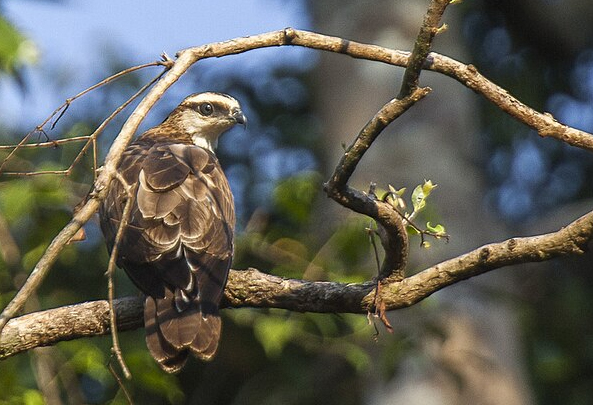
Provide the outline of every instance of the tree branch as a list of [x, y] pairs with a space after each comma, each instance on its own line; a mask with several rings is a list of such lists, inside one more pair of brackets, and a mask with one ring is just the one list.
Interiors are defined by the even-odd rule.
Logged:
[[432, 0], [424, 17], [422, 26], [415, 42], [413, 50], [408, 60], [406, 69], [404, 74], [400, 91], [398, 98], [402, 99], [409, 95], [417, 89], [419, 81], [420, 74], [430, 50], [431, 45], [434, 37], [437, 33], [441, 18], [446, 8], [449, 4], [451, 0]]
[[[440, 20], [450, 0], [432, 0], [426, 14], [405, 71], [399, 96], [385, 104], [365, 126], [351, 145], [346, 150], [329, 181], [325, 184], [324, 189], [331, 198], [345, 207], [366, 215], [377, 221], [381, 241], [385, 251], [384, 261], [379, 272], [377, 290], [387, 279], [402, 280], [407, 263], [409, 248], [408, 236], [404, 220], [400, 213], [387, 204], [377, 200], [373, 195], [367, 195], [349, 187], [347, 183], [363, 156], [384, 129], [413, 105], [429, 93], [431, 89], [418, 87], [420, 73], [428, 54]], [[382, 304], [377, 303], [376, 309], [385, 325], [389, 327], [383, 312]]]
[[[142, 121], [152, 107], [170, 86], [196, 62], [201, 59], [236, 54], [259, 48], [292, 45], [345, 54], [357, 58], [372, 60], [399, 66], [407, 66], [410, 54], [373, 45], [363, 44], [311, 32], [288, 29], [187, 49], [178, 53], [177, 59], [167, 64], [168, 71], [154, 86], [131, 114], [111, 147], [102, 170], [95, 183], [93, 195], [52, 241], [32, 271], [25, 284], [0, 315], [0, 333], [4, 324], [21, 310], [27, 298], [37, 289], [62, 250], [79, 229], [96, 212], [114, 175], [122, 154]], [[508, 254], [509, 260], [501, 260], [495, 243], [482, 252], [487, 256], [481, 259], [472, 252], [453, 261], [464, 261], [464, 265], [454, 270], [448, 269], [454, 265], [440, 264], [449, 272], [443, 275], [436, 265], [432, 273], [427, 270], [412, 277], [388, 284], [394, 288], [385, 292], [387, 309], [396, 309], [399, 302], [416, 302], [446, 285], [497, 267], [532, 260], [544, 260], [549, 257], [577, 252], [585, 248], [578, 240], [590, 240], [591, 217], [581, 218], [582, 230], [573, 230], [571, 243], [579, 248], [564, 252], [565, 241], [545, 235], [535, 239], [523, 238], [531, 248], [532, 254], [524, 253], [525, 257], [516, 255], [517, 248]], [[522, 103], [478, 73], [474, 67], [435, 53], [429, 53], [422, 67], [450, 76], [469, 88], [481, 94], [511, 116], [537, 130], [541, 136], [550, 136], [574, 146], [593, 151], [593, 136], [586, 132], [571, 128], [557, 122], [551, 115], [539, 113]], [[370, 285], [348, 285], [344, 292], [347, 296], [352, 288], [358, 288], [358, 294]], [[347, 297], [340, 295], [340, 308], [350, 311]], [[415, 284], [421, 275], [427, 276], [426, 285]], [[383, 204], [376, 204], [378, 219], [382, 216]], [[54, 331], [70, 339], [79, 336], [70, 334], [66, 332]], [[359, 306], [368, 310], [368, 295]], [[282, 290], [277, 290], [279, 301], [287, 297]], [[368, 197], [358, 191], [361, 202], [368, 202]], [[295, 305], [294, 310], [304, 310], [308, 307], [303, 301], [303, 306]], [[260, 294], [256, 293], [243, 304], [248, 305]], [[312, 285], [306, 282], [298, 282], [301, 288]], [[9, 342], [4, 332], [1, 336], [2, 342]], [[325, 297], [325, 290], [318, 291], [320, 297]], [[409, 291], [420, 291], [411, 298]], [[30, 327], [42, 328], [43, 324], [35, 325]], [[79, 329], [69, 329], [74, 333], [79, 333]], [[531, 243], [542, 243], [541, 248]], [[359, 206], [361, 212], [367, 209]], [[25, 331], [22, 336], [31, 334]], [[264, 286], [272, 287], [264, 282]], [[509, 247], [514, 243], [508, 242]]]
[[328, 195], [342, 206], [375, 219], [383, 230], [381, 240], [386, 253], [379, 275], [379, 279], [384, 279], [392, 276], [400, 280], [403, 278], [409, 251], [407, 232], [401, 216], [390, 205], [375, 199], [371, 196], [348, 186], [347, 183], [364, 154], [386, 126], [400, 116], [414, 104], [428, 94], [430, 89], [421, 87], [402, 99], [393, 99], [382, 108], [365, 126], [354, 141], [341, 158], [330, 180], [324, 185], [324, 189]]
[[[557, 232], [530, 237], [514, 238], [501, 242], [486, 245], [459, 257], [442, 262], [405, 279], [382, 284], [381, 299], [387, 311], [411, 306], [441, 289], [458, 282], [495, 269], [515, 264], [544, 261], [555, 257], [582, 254], [593, 237], [593, 212], [589, 212]], [[231, 270], [222, 307], [235, 307], [278, 308], [301, 312], [338, 313], [366, 313], [374, 304], [374, 289], [376, 284], [372, 282], [348, 284], [335, 282], [316, 282], [283, 278], [263, 273], [255, 269], [241, 270]], [[52, 345], [60, 341], [109, 334], [109, 303], [105, 300], [82, 303], [28, 314], [9, 321], [0, 337], [0, 360], [36, 347]], [[118, 330], [123, 331], [139, 328], [143, 323], [143, 297], [126, 297], [115, 301]]]

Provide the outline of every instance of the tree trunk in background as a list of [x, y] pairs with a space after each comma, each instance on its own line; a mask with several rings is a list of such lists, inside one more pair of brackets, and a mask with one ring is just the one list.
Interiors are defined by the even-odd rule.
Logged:
[[[493, 290], [512, 291], [514, 274], [503, 270], [465, 282], [441, 292], [432, 298], [434, 305], [389, 313], [389, 318], [397, 332], [403, 331], [422, 352], [422, 361], [414, 353], [398, 365], [398, 372], [392, 381], [383, 381], [379, 371], [371, 376], [368, 404], [532, 404], [530, 391], [525, 384], [519, 334], [512, 308], [491, 294]], [[425, 71], [421, 78], [420, 85], [433, 87], [432, 93], [389, 127], [369, 151], [353, 177], [352, 185], [365, 191], [372, 180], [385, 189], [389, 183], [398, 188], [406, 186], [409, 192], [426, 178], [440, 185], [431, 197], [440, 221], [451, 236], [451, 242], [433, 241], [430, 250], [419, 249], [419, 238], [412, 238], [412, 258], [407, 272], [412, 272], [495, 240], [499, 240], [513, 234], [484, 209], [483, 196], [486, 191], [481, 171], [485, 161], [478, 134], [476, 95], [450, 78]], [[323, 53], [315, 77], [315, 98], [322, 121], [325, 178], [329, 176], [343, 151], [342, 143], [350, 144], [355, 135], [381, 106], [398, 93], [403, 69], [371, 62], [355, 60], [336, 54]], [[316, 30], [360, 42], [367, 42], [402, 50], [411, 50], [428, 3], [415, 0], [386, 1], [335, 0], [310, 3]], [[461, 21], [455, 7], [450, 7], [444, 16], [450, 28], [435, 40], [433, 50], [469, 63], [468, 56], [464, 53]], [[326, 199], [318, 211], [321, 233], [331, 231], [329, 224], [335, 224], [348, 212]], [[392, 339], [387, 333], [382, 332], [378, 339]], [[434, 333], [434, 325], [442, 334], [437, 337]]]

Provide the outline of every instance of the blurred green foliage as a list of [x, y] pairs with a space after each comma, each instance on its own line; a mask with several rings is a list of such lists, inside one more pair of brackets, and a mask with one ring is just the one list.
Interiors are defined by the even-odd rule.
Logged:
[[37, 62], [39, 57], [37, 48], [34, 43], [19, 32], [10, 22], [0, 15], [0, 73], [12, 75], [17, 75], [19, 70], [23, 67]]

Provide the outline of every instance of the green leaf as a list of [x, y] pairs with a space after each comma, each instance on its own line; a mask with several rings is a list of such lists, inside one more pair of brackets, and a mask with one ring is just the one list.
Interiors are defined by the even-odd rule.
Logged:
[[431, 180], [425, 180], [423, 186], [422, 184], [422, 189], [425, 195], [425, 197], [428, 197], [432, 191], [432, 190], [438, 186], [437, 184], [433, 184]]
[[70, 346], [69, 349], [74, 351], [70, 360], [70, 364], [76, 372], [87, 374], [98, 381], [105, 382], [110, 380], [111, 375], [105, 365], [107, 363], [106, 354], [98, 347], [82, 340], [73, 342]]
[[403, 187], [398, 190], [395, 189], [392, 185], [388, 185], [389, 191], [393, 194], [397, 195], [399, 197], [403, 196], [406, 190], [406, 187]]
[[47, 247], [47, 243], [43, 242], [27, 252], [22, 257], [22, 264], [25, 269], [33, 268], [38, 261], [41, 257]]
[[424, 208], [426, 204], [426, 200], [429, 196], [434, 188], [438, 187], [435, 183], [434, 185], [431, 180], [425, 180], [423, 184], [417, 186], [412, 193], [411, 197], [414, 210], [415, 214], [419, 212]]
[[437, 224], [433, 226], [432, 226], [430, 222], [427, 222], [426, 226], [427, 230], [437, 235], [443, 235], [446, 233], [445, 228], [442, 224]]
[[21, 66], [35, 63], [39, 57], [39, 51], [33, 42], [22, 35], [17, 29], [0, 15], [0, 71], [10, 74], [14, 74]]
[[0, 185], [0, 209], [3, 213], [9, 222], [14, 222], [29, 215], [35, 204], [34, 189], [31, 181], [10, 181]]
[[371, 359], [368, 353], [359, 346], [352, 344], [346, 344], [346, 351], [345, 356], [348, 361], [358, 372], [362, 372], [367, 371], [371, 364]]
[[425, 200], [426, 196], [421, 185], [417, 185], [419, 186], [416, 186], [412, 193], [411, 199], [414, 212], [418, 212], [422, 210], [425, 206], [426, 204]]
[[299, 224], [305, 223], [309, 219], [314, 201], [319, 191], [320, 175], [315, 172], [303, 172], [289, 178], [282, 180], [277, 186], [273, 193], [275, 205], [285, 218], [288, 218]]
[[404, 199], [402, 197], [406, 190], [405, 186], [399, 189], [400, 190], [395, 189], [392, 185], [388, 185], [389, 191], [391, 194], [390, 204], [395, 208], [405, 210], [406, 206]]

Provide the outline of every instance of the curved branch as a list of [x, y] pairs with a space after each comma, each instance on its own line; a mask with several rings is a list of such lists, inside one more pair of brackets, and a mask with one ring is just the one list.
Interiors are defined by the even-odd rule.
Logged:
[[386, 254], [380, 270], [379, 279], [387, 278], [392, 276], [399, 280], [403, 278], [409, 251], [407, 231], [400, 214], [387, 204], [380, 202], [368, 195], [348, 186], [347, 183], [364, 154], [386, 126], [407, 111], [410, 107], [428, 94], [431, 89], [425, 88], [417, 88], [409, 95], [401, 99], [393, 99], [382, 108], [365, 126], [351, 145], [344, 153], [329, 181], [324, 185], [324, 189], [328, 195], [342, 206], [375, 219], [385, 231], [381, 238]]
[[[432, 0], [425, 16], [407, 65], [398, 97], [385, 104], [365, 126], [360, 132], [352, 144], [346, 150], [329, 181], [324, 185], [324, 189], [330, 197], [340, 204], [357, 212], [367, 215], [377, 221], [382, 244], [385, 250], [384, 260], [379, 271], [379, 281], [382, 285], [387, 279], [399, 280], [403, 279], [408, 257], [409, 245], [406, 227], [401, 216], [397, 211], [369, 196], [359, 192], [347, 185], [348, 181], [362, 158], [371, 145], [387, 126], [404, 113], [413, 105], [430, 93], [430, 88], [418, 88], [420, 74], [427, 57], [441, 17], [450, 1], [446, 0]], [[385, 320], [382, 307], [378, 309], [381, 319]]]
[[[557, 232], [530, 237], [514, 238], [501, 242], [486, 245], [459, 257], [442, 262], [408, 278], [383, 284], [380, 293], [385, 310], [393, 310], [413, 305], [439, 290], [462, 280], [499, 268], [515, 264], [548, 260], [555, 257], [582, 254], [593, 237], [593, 212], [589, 212]], [[349, 284], [334, 282], [316, 282], [283, 278], [263, 273], [253, 268], [242, 271], [234, 270], [230, 273], [223, 306], [232, 307], [278, 308], [302, 312], [341, 313], [366, 313], [375, 303], [374, 283]], [[77, 304], [28, 314], [9, 321], [0, 337], [0, 360], [35, 347], [52, 345], [60, 341], [109, 334], [109, 303], [105, 300]], [[123, 331], [139, 328], [143, 323], [143, 297], [128, 297], [115, 300], [118, 330]]]
[[[591, 151], [593, 151], [593, 134], [570, 127], [560, 123], [550, 113], [541, 113], [524, 104], [481, 74], [473, 65], [466, 65], [454, 59], [434, 52], [430, 52], [422, 68], [449, 76], [484, 97], [505, 112], [526, 125], [534, 129], [543, 137], [553, 137], [570, 145]], [[287, 28], [282, 30], [249, 37], [239, 38], [224, 42], [211, 44], [189, 49], [183, 52], [191, 52], [201, 59], [211, 57], [219, 57], [232, 54], [236, 54], [259, 48], [290, 45], [343, 54], [359, 59], [363, 59], [380, 62], [396, 66], [406, 67], [411, 53], [387, 48], [375, 45], [361, 43], [308, 31]]]

